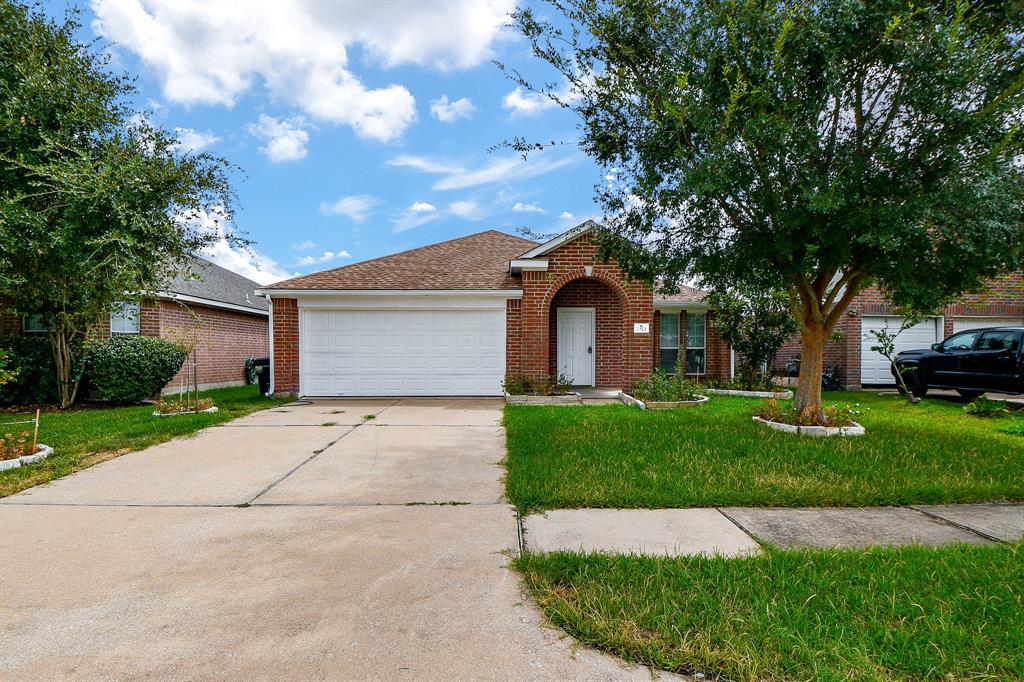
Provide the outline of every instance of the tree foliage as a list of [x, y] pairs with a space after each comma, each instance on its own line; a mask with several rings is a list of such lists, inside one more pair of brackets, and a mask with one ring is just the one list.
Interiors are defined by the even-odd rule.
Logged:
[[75, 38], [79, 26], [74, 14], [57, 23], [19, 2], [0, 1], [0, 289], [0, 297], [18, 313], [41, 313], [49, 323], [62, 404], [74, 402], [80, 364], [76, 349], [91, 327], [106, 317], [117, 302], [135, 299], [160, 287], [193, 254], [220, 237], [235, 238], [230, 232], [211, 228], [200, 220], [213, 214], [230, 218], [233, 199], [224, 159], [185, 151], [173, 135], [151, 124], [130, 102], [135, 90], [129, 77], [110, 73], [106, 53]]
[[[763, 367], [770, 364], [784, 343], [796, 330], [786, 294], [776, 289], [757, 289], [742, 291], [725, 287], [711, 289], [706, 301], [716, 311], [712, 318], [712, 325], [724, 341], [739, 354], [739, 371], [746, 390], [753, 390]], [[770, 380], [770, 372], [764, 378]]]
[[[894, 303], [916, 310], [932, 309], [1002, 273], [1020, 267], [1024, 245], [1024, 133], [1024, 15], [1019, 2], [828, 0], [764, 2], [757, 0], [551, 0], [565, 20], [549, 20], [527, 7], [515, 13], [515, 24], [530, 41], [535, 55], [552, 65], [567, 82], [537, 87], [513, 73], [520, 84], [540, 90], [580, 115], [582, 148], [615, 178], [597, 189], [610, 238], [605, 247], [631, 275], [676, 281], [683, 276], [746, 287], [785, 288], [803, 345], [798, 403], [808, 420], [822, 420], [820, 385], [823, 346], [854, 296], [865, 286], [876, 283]], [[512, 143], [525, 153], [537, 147], [521, 140]]]

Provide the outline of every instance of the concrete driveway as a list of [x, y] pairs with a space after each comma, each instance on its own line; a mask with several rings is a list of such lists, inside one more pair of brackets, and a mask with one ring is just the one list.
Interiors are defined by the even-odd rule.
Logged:
[[650, 679], [650, 674], [589, 650], [575, 651], [570, 639], [543, 625], [539, 614], [522, 595], [517, 576], [505, 567], [518, 545], [515, 513], [502, 499], [504, 444], [500, 400], [342, 400], [308, 402], [270, 410], [114, 460], [0, 501], [0, 678], [17, 679], [430, 679], [516, 680], [537, 679]]

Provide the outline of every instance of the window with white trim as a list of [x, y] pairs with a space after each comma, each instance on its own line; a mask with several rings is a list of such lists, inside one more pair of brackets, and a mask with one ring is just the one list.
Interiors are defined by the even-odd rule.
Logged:
[[110, 328], [112, 334], [140, 334], [140, 305], [137, 303], [119, 303], [111, 313], [110, 318]]
[[676, 370], [679, 353], [679, 313], [660, 313], [659, 328], [660, 367], [667, 373], [674, 374]]
[[706, 313], [687, 313], [686, 318], [686, 374], [706, 374], [705, 358], [706, 352]]

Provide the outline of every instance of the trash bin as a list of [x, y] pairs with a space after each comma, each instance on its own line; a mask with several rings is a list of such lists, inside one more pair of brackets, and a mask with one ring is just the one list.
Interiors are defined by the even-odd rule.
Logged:
[[265, 395], [269, 393], [270, 389], [270, 361], [269, 357], [264, 357], [260, 358], [254, 358], [252, 362], [256, 373], [260, 393]]

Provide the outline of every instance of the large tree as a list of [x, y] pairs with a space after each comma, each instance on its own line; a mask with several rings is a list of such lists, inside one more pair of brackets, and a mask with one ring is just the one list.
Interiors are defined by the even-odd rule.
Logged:
[[90, 328], [109, 314], [116, 304], [158, 289], [191, 255], [224, 234], [200, 220], [215, 212], [229, 218], [232, 199], [225, 160], [206, 154], [194, 154], [182, 148], [175, 136], [155, 126], [130, 104], [134, 92], [130, 78], [110, 72], [105, 52], [75, 38], [79, 27], [74, 14], [58, 23], [21, 3], [0, 0], [0, 303], [22, 314], [39, 314], [48, 324], [62, 406], [75, 401], [80, 372], [81, 348]]
[[[608, 233], [605, 248], [632, 275], [674, 282], [683, 277], [744, 287], [784, 287], [803, 345], [797, 404], [803, 420], [823, 421], [820, 381], [824, 345], [857, 293], [874, 282], [894, 303], [918, 310], [932, 309], [1021, 264], [1024, 127], [1024, 13], [1019, 2], [868, 0], [765, 1], [761, 0], [552, 0], [563, 17], [552, 19], [530, 9], [519, 10], [513, 19], [540, 58], [554, 66], [564, 80], [538, 87], [515, 72], [513, 78], [575, 111], [582, 121], [580, 144], [614, 179], [598, 189]], [[518, 139], [512, 144], [526, 153], [540, 145]]]

